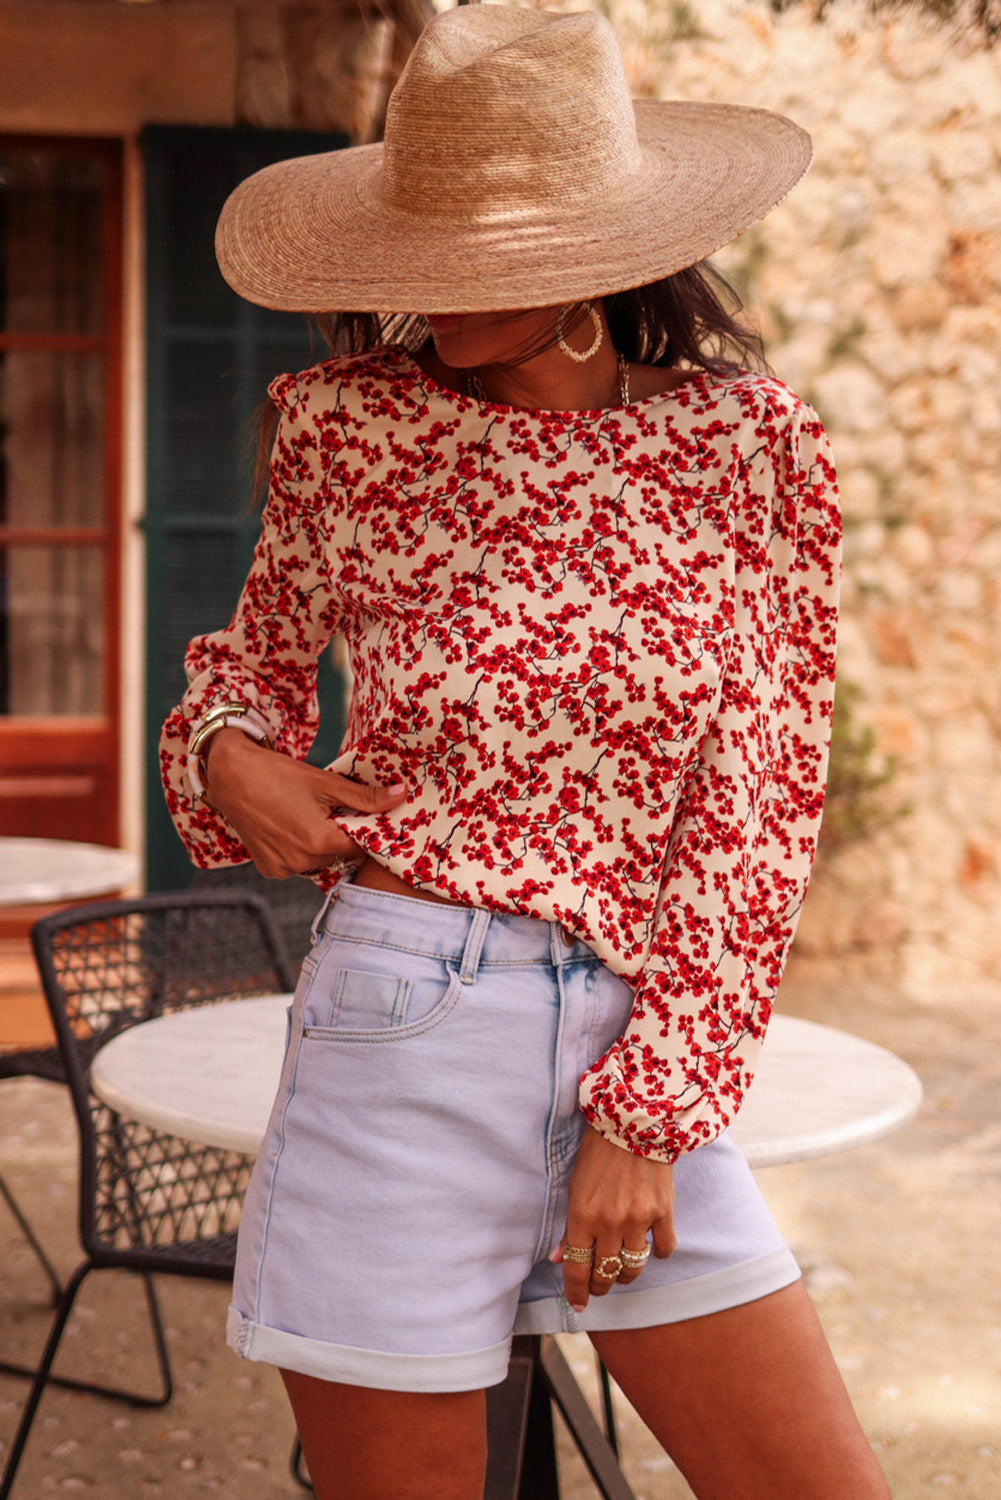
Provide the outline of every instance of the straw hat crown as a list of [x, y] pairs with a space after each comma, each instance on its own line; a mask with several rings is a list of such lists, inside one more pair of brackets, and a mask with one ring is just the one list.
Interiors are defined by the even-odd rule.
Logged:
[[454, 313], [542, 306], [601, 295], [654, 281], [706, 257], [775, 207], [805, 171], [811, 156], [809, 136], [790, 121], [762, 109], [702, 102], [631, 100], [617, 43], [606, 19], [592, 12], [565, 14], [479, 3], [437, 15], [418, 40], [389, 102], [384, 144], [327, 152], [274, 164], [241, 183], [223, 207], [216, 236], [217, 261], [230, 286], [253, 303], [284, 310]]
[[431, 25], [418, 41], [392, 97], [387, 114], [382, 191], [383, 204], [424, 217], [492, 220], [548, 217], [592, 205], [597, 196], [621, 190], [624, 179], [641, 168], [635, 117], [619, 51], [610, 27], [595, 13], [556, 15], [497, 6], [465, 7], [448, 15], [448, 25]]

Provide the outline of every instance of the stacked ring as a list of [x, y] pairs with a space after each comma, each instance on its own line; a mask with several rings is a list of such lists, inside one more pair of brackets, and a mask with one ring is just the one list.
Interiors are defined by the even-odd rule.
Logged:
[[624, 1269], [631, 1271], [642, 1270], [651, 1254], [651, 1246], [648, 1242], [642, 1250], [632, 1251], [623, 1247], [619, 1254]]
[[585, 1265], [590, 1265], [594, 1257], [594, 1247], [578, 1247], [565, 1244], [563, 1248], [563, 1259], [566, 1263]]
[[603, 1257], [594, 1264], [593, 1275], [603, 1280], [614, 1281], [623, 1268], [623, 1262], [620, 1255], [614, 1255]]

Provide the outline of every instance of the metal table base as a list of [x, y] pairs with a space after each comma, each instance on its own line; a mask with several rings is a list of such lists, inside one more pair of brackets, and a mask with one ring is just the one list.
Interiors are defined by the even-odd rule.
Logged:
[[615, 1450], [587, 1403], [554, 1337], [548, 1336], [518, 1336], [514, 1340], [508, 1377], [504, 1383], [487, 1390], [488, 1470], [483, 1500], [559, 1500], [552, 1408], [555, 1404], [603, 1500], [637, 1500], [623, 1474]]

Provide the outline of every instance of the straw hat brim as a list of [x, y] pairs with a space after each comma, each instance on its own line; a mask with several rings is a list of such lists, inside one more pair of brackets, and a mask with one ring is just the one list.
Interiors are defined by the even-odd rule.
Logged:
[[510, 214], [438, 218], [431, 202], [417, 215], [388, 206], [380, 196], [382, 144], [290, 159], [262, 169], [239, 186], [225, 203], [217, 229], [216, 252], [222, 274], [233, 289], [250, 302], [276, 310], [314, 312], [463, 313], [544, 306], [596, 297], [654, 281], [703, 260], [759, 220], [780, 202], [808, 169], [812, 153], [809, 135], [786, 118], [761, 109], [710, 103], [635, 101], [642, 164], [618, 192], [570, 213], [524, 218]]

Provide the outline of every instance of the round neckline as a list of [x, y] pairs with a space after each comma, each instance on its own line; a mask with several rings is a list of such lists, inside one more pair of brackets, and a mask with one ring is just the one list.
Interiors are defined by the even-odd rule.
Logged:
[[672, 399], [681, 392], [695, 386], [704, 386], [727, 378], [714, 376], [708, 370], [694, 369], [681, 381], [671, 388], [619, 405], [597, 408], [527, 408], [513, 406], [453, 390], [426, 372], [410, 351], [398, 346], [391, 346], [385, 351], [411, 367], [415, 378], [425, 385], [432, 393], [451, 402], [463, 401], [475, 407], [507, 414], [538, 417], [559, 418], [567, 420], [604, 418], [634, 411], [641, 411], [654, 403]]

